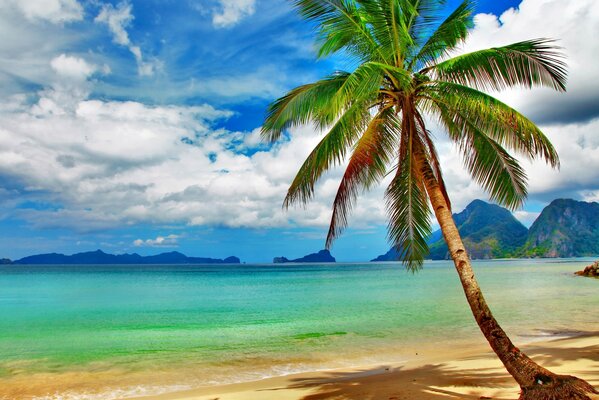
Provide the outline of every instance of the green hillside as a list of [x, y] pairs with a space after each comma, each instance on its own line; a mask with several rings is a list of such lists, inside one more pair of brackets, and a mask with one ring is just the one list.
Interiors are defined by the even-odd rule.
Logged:
[[524, 246], [517, 254], [523, 257], [561, 257], [594, 256], [599, 254], [599, 204], [577, 201], [570, 199], [557, 199], [544, 208], [540, 215], [530, 228], [527, 241]]
[[[527, 228], [523, 225], [505, 208], [479, 200], [474, 200], [461, 212], [453, 215], [465, 245], [473, 259], [501, 258], [512, 256], [527, 240]], [[449, 258], [447, 247], [442, 238], [431, 244], [430, 259], [445, 259]]]

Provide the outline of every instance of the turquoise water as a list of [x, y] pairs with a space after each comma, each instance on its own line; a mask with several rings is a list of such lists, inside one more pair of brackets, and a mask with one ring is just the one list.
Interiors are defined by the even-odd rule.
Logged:
[[[400, 360], [413, 356], [418, 349], [439, 343], [456, 345], [483, 341], [468, 308], [456, 274], [450, 262], [428, 262], [422, 271], [413, 275], [394, 263], [311, 265], [165, 266], [1, 266], [0, 275], [0, 396], [92, 397], [97, 391], [134, 390], [132, 394], [252, 379], [294, 372]], [[594, 310], [599, 304], [599, 281], [572, 276], [573, 272], [590, 263], [588, 259], [567, 260], [498, 260], [473, 263], [487, 300], [501, 324], [519, 343], [550, 335], [598, 329]]]

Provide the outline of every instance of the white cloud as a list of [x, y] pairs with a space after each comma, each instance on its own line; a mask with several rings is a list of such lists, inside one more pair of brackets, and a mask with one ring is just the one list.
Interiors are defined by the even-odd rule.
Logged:
[[50, 64], [52, 68], [59, 76], [78, 81], [85, 81], [94, 73], [98, 70], [97, 66], [89, 63], [80, 57], [68, 56], [66, 54], [62, 54], [52, 59]]
[[[193, 106], [152, 106], [133, 101], [108, 101], [89, 98], [91, 78], [105, 70], [85, 56], [58, 51], [43, 61], [48, 83], [33, 105], [26, 95], [0, 99], [0, 177], [11, 183], [7, 188], [8, 202], [0, 204], [0, 216], [12, 215], [27, 220], [39, 227], [70, 227], [81, 230], [106, 228], [141, 223], [176, 223], [238, 227], [326, 226], [330, 217], [330, 207], [341, 172], [337, 169], [324, 177], [318, 186], [314, 201], [305, 208], [293, 208], [286, 213], [281, 208], [283, 197], [299, 166], [320, 137], [309, 127], [291, 129], [289, 140], [279, 143], [268, 152], [259, 140], [259, 131], [235, 132], [217, 128], [219, 121], [232, 116], [230, 112], [207, 105]], [[599, 192], [599, 146], [595, 133], [599, 128], [599, 120], [543, 127], [554, 142], [562, 158], [561, 173], [552, 172], [539, 163], [527, 167], [531, 180], [530, 193], [535, 196], [555, 196], [560, 193], [573, 193], [585, 198], [595, 198]], [[438, 148], [455, 210], [459, 211], [474, 198], [485, 198], [483, 191], [472, 181], [452, 146], [439, 134]], [[132, 44], [126, 29], [132, 18], [130, 5], [123, 3], [102, 10], [98, 22], [107, 23], [117, 42], [141, 57], [141, 50]], [[350, 223], [353, 228], [385, 221], [383, 191], [382, 187], [359, 198]], [[14, 204], [34, 197], [55, 204], [56, 208], [47, 210], [17, 209]], [[474, 36], [480, 42], [490, 43], [500, 26], [484, 28], [484, 24], [478, 23]], [[576, 32], [591, 28], [599, 19], [579, 20], [565, 12]], [[585, 60], [595, 48], [593, 41], [585, 41], [588, 46], [578, 49], [583, 55], [572, 55], [575, 60]], [[251, 82], [242, 89], [247, 93], [263, 89]], [[530, 24], [533, 20], [523, 6], [516, 18], [527, 17]], [[582, 72], [573, 69], [571, 81], [578, 82]], [[561, 7], [558, 3], [546, 1], [547, 7]], [[502, 31], [507, 43], [515, 38]], [[523, 102], [522, 107], [529, 110], [533, 103]], [[565, 27], [560, 35], [571, 36]], [[226, 91], [230, 84], [226, 80], [222, 85]], [[269, 88], [270, 96], [280, 88]], [[530, 38], [533, 33], [517, 39]]]
[[556, 45], [562, 47], [568, 66], [569, 75], [566, 93], [559, 93], [543, 88], [526, 91], [520, 88], [499, 94], [498, 97], [521, 110], [536, 121], [542, 123], [563, 123], [587, 120], [599, 116], [599, 68], [595, 68], [599, 51], [599, 41], [593, 39], [599, 37], [599, 7], [596, 0], [523, 0], [517, 9], [509, 9], [500, 16], [480, 14], [475, 17], [475, 26], [463, 50], [469, 51], [512, 43], [535, 38], [551, 38], [557, 40]]
[[82, 20], [83, 18], [83, 7], [75, 0], [0, 0], [0, 8], [10, 6], [17, 8], [27, 19], [34, 22], [42, 20], [57, 24]]
[[55, 75], [50, 78], [51, 82], [50, 85], [39, 93], [40, 97], [38, 101], [29, 111], [39, 117], [50, 114], [61, 115], [67, 113], [75, 113], [80, 101], [86, 99], [92, 89], [89, 80], [94, 74], [99, 73], [105, 74], [109, 72], [109, 68], [106, 66], [100, 67], [81, 58], [76, 56], [61, 54], [51, 60], [49, 64]]
[[135, 58], [138, 68], [138, 74], [141, 76], [150, 76], [154, 74], [159, 63], [155, 61], [150, 62], [144, 59], [140, 47], [132, 43], [126, 28], [130, 25], [134, 18], [132, 11], [132, 5], [126, 1], [118, 3], [116, 7], [109, 3], [103, 4], [100, 12], [95, 19], [95, 22], [106, 24], [113, 35], [113, 40], [115, 43], [128, 48]]
[[255, 0], [219, 0], [220, 9], [213, 14], [213, 25], [218, 28], [225, 28], [230, 27], [240, 22], [244, 18], [255, 13]]
[[[30, 87], [34, 85], [46, 85], [56, 77], [56, 72], [48, 66], [52, 59], [62, 53], [74, 53], [68, 49], [76, 48], [78, 43], [85, 35], [74, 26], [49, 23], [37, 23], [28, 19], [15, 7], [3, 7], [4, 4], [0, 1], [0, 53], [0, 96], [4, 97], [22, 92], [24, 87]], [[92, 58], [96, 57], [91, 53], [85, 53], [87, 57]], [[23, 1], [22, 5], [29, 4]]]
[[178, 241], [177, 241], [180, 236], [172, 234], [167, 236], [159, 236], [154, 239], [148, 239], [144, 240], [140, 239], [133, 240], [133, 245], [136, 247], [178, 247]]
[[[41, 194], [45, 201], [62, 205], [56, 209], [15, 211], [14, 202], [6, 205], [12, 213], [38, 227], [69, 227], [80, 230], [94, 230], [141, 223], [180, 223], [192, 225], [242, 227], [327, 226], [330, 216], [330, 207], [342, 171], [335, 170], [326, 175], [317, 187], [315, 199], [308, 206], [293, 208], [286, 212], [281, 209], [283, 197], [298, 168], [320, 137], [309, 127], [290, 130], [290, 140], [279, 143], [272, 150], [244, 153], [246, 149], [260, 149], [258, 129], [251, 132], [233, 132], [213, 127], [218, 120], [229, 117], [232, 113], [207, 106], [150, 106], [137, 102], [123, 102], [81, 99], [67, 106], [50, 98], [46, 89], [36, 104], [17, 103], [23, 98], [16, 98], [0, 111], [0, 176], [7, 177], [20, 188], [16, 199], [22, 201]], [[530, 167], [531, 193], [553, 195], [560, 191], [587, 193], [599, 190], [599, 144], [594, 134], [599, 128], [599, 119], [591, 123], [548, 128], [547, 132], [562, 155], [562, 171], [558, 174], [537, 163]], [[461, 166], [461, 160], [449, 143], [440, 140], [439, 149], [454, 208], [458, 212], [474, 198], [485, 198], [484, 193]], [[383, 186], [359, 198], [350, 223], [354, 229], [385, 222]], [[53, 108], [44, 107], [45, 102], [53, 104]], [[528, 216], [517, 214], [524, 221]]]
[[[22, 209], [12, 213], [38, 227], [65, 226], [81, 230], [93, 230], [138, 223], [183, 223], [191, 225], [216, 225], [234, 227], [270, 227], [291, 225], [322, 226], [327, 224], [339, 170], [329, 174], [318, 187], [316, 200], [306, 207], [283, 212], [281, 206], [285, 192], [299, 166], [320, 137], [309, 127], [291, 130], [291, 140], [278, 144], [269, 152], [259, 140], [259, 131], [235, 132], [214, 128], [216, 122], [233, 114], [207, 106], [150, 106], [137, 102], [91, 100], [56, 85], [41, 91], [37, 103], [30, 105], [21, 97], [15, 98], [0, 109], [0, 176], [7, 177], [19, 187], [20, 201], [42, 193], [46, 202], [59, 204], [55, 209], [42, 210]], [[361, 199], [356, 210], [354, 222], [383, 220], [382, 196], [380, 191], [373, 194], [375, 200]], [[65, 57], [54, 63], [57, 69], [79, 78], [97, 69], [82, 61]], [[69, 97], [72, 101], [59, 101]]]
[[575, 193], [581, 196], [584, 191], [591, 191], [599, 189], [599, 137], [597, 133], [599, 129], [599, 117], [589, 122], [583, 123], [545, 127], [544, 131], [555, 146], [560, 156], [561, 162], [560, 170], [552, 170], [541, 162], [535, 163], [526, 167], [530, 178], [530, 193], [551, 197], [558, 197], [560, 193]]

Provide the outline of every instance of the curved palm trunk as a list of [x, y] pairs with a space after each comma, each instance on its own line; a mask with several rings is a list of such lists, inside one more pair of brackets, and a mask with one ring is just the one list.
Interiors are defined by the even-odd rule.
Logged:
[[537, 364], [515, 346], [493, 316], [484, 298], [473, 272], [469, 258], [445, 198], [438, 184], [425, 179], [425, 185], [435, 214], [462, 284], [466, 297], [477, 323], [493, 350], [501, 360], [507, 370], [514, 378], [520, 386], [522, 390], [520, 399], [550, 400], [565, 399], [591, 399], [587, 394], [597, 393], [591, 385], [584, 381], [574, 377], [555, 374]]

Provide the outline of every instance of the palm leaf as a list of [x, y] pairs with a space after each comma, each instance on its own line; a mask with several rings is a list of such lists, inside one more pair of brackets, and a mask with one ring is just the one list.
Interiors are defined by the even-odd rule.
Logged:
[[567, 74], [566, 67], [562, 53], [556, 51], [556, 47], [551, 44], [553, 40], [543, 39], [537, 39], [516, 43], [506, 46], [477, 51], [452, 58], [425, 69], [421, 72], [430, 72], [439, 80], [453, 82], [483, 90], [500, 90], [515, 86], [532, 87], [536, 85], [545, 86], [560, 91], [565, 91]]
[[535, 124], [517, 111], [490, 95], [462, 85], [445, 82], [439, 82], [434, 85], [427, 86], [427, 91], [435, 101], [464, 115], [472, 124], [502, 145], [531, 159], [540, 157], [553, 167], [559, 167], [559, 158], [555, 149], [549, 140]]
[[346, 226], [350, 211], [361, 189], [367, 189], [381, 180], [385, 175], [389, 163], [393, 157], [392, 152], [396, 143], [396, 135], [394, 127], [393, 110], [388, 108], [380, 110], [370, 123], [364, 133], [357, 142], [347, 166], [333, 203], [333, 211], [325, 247], [330, 247], [334, 239], [338, 237]]
[[372, 61], [363, 63], [350, 74], [333, 97], [331, 104], [334, 108], [340, 111], [345, 105], [355, 101], [361, 102], [370, 100], [374, 104], [382, 87], [385, 77], [391, 79], [396, 87], [407, 88], [411, 85], [411, 79], [409, 74], [403, 69], [386, 64]]
[[366, 23], [365, 16], [354, 1], [340, 0], [295, 0], [294, 4], [304, 18], [317, 22], [319, 29], [317, 40], [320, 44], [318, 55], [324, 57], [343, 49], [356, 56], [363, 61], [374, 59], [385, 62], [387, 58], [373, 36]]
[[370, 116], [366, 105], [362, 103], [354, 103], [350, 107], [338, 120], [324, 137], [312, 151], [300, 168], [295, 178], [289, 188], [284, 203], [284, 207], [288, 207], [292, 204], [298, 202], [307, 203], [314, 193], [315, 184], [323, 173], [333, 166], [340, 164], [343, 161], [348, 150], [354, 143], [366, 127], [370, 119]]
[[526, 174], [519, 164], [501, 145], [481, 131], [460, 114], [450, 110], [441, 108], [440, 119], [446, 128], [451, 139], [456, 142], [463, 155], [465, 166], [472, 176], [489, 194], [491, 199], [502, 205], [511, 209], [516, 209], [522, 205], [527, 195], [527, 179]]
[[422, 149], [416, 130], [416, 126], [407, 122], [405, 115], [402, 130], [402, 140], [396, 174], [387, 189], [385, 194], [387, 210], [389, 216], [388, 233], [388, 238], [394, 246], [407, 269], [415, 271], [421, 268], [425, 257], [429, 252], [427, 239], [431, 232], [430, 220], [431, 215], [426, 191], [424, 187], [422, 174], [416, 159], [418, 148]]
[[300, 86], [292, 90], [287, 94], [274, 102], [268, 107], [266, 118], [261, 130], [263, 138], [271, 142], [278, 140], [283, 132], [285, 130], [292, 126], [302, 125], [310, 122], [314, 120], [318, 121], [320, 126], [332, 123], [338, 116], [338, 110], [331, 107], [331, 100], [343, 85], [351, 74], [344, 72], [338, 72], [330, 76], [317, 82]]
[[402, 44], [410, 40], [409, 35], [404, 26], [400, 25], [399, 19], [402, 14], [399, 1], [393, 0], [381, 0], [379, 1], [358, 1], [365, 12], [367, 24], [371, 26], [371, 32], [377, 43], [381, 48], [386, 57], [387, 62], [393, 62], [395, 66], [399, 66], [402, 53]]
[[472, 15], [474, 8], [474, 2], [471, 0], [465, 0], [444, 20], [428, 38], [422, 46], [415, 57], [411, 60], [409, 68], [416, 64], [421, 65], [431, 62], [444, 55], [467, 37], [468, 31], [473, 25]]

